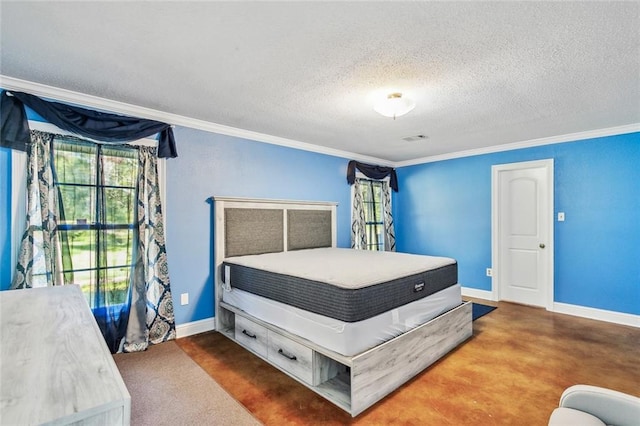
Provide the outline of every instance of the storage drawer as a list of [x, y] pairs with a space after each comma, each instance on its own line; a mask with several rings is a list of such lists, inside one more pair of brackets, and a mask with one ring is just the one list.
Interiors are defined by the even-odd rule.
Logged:
[[313, 384], [313, 369], [312, 367], [313, 353], [312, 349], [291, 340], [272, 331], [268, 332], [268, 360], [279, 367], [309, 384]]
[[264, 358], [267, 358], [267, 350], [268, 334], [267, 329], [262, 326], [255, 323], [250, 320], [239, 315], [235, 315], [235, 339], [241, 344]]

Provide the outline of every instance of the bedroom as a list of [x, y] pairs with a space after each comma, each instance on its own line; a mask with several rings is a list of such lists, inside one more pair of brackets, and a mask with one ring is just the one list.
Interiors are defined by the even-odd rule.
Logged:
[[[491, 299], [491, 280], [485, 273], [491, 264], [491, 165], [552, 158], [555, 162], [555, 212], [566, 212], [565, 223], [555, 222], [555, 309], [561, 312], [637, 326], [640, 313], [640, 225], [637, 219], [640, 208], [640, 172], [637, 166], [640, 155], [639, 115], [636, 102], [636, 111], [626, 111], [631, 119], [593, 128], [559, 131], [553, 134], [532, 134], [506, 141], [516, 145], [494, 146], [467, 156], [434, 157], [428, 161], [397, 165], [400, 191], [392, 196], [398, 251], [450, 256], [459, 260], [459, 278], [467, 295]], [[309, 150], [263, 143], [252, 139], [250, 131], [233, 136], [177, 125], [174, 131], [179, 145], [179, 158], [167, 161], [166, 197], [167, 243], [178, 336], [213, 329], [212, 207], [206, 200], [217, 195], [338, 202], [338, 247], [350, 246], [350, 193], [345, 178], [346, 164], [350, 158]], [[11, 162], [9, 150], [0, 149], [2, 207], [0, 215], [2, 269], [0, 275], [3, 290], [8, 288], [13, 267], [9, 262], [14, 246], [6, 236], [12, 235], [10, 207]], [[22, 77], [5, 72], [11, 62], [3, 57], [2, 76]], [[632, 48], [637, 48], [637, 30], [628, 36]], [[181, 305], [178, 298], [183, 293], [189, 294], [189, 304]], [[22, 89], [27, 92], [40, 87], [27, 84]], [[1, 87], [17, 90], [3, 79]], [[84, 104], [97, 108], [88, 97]], [[46, 94], [52, 97], [60, 93], [52, 90]], [[636, 91], [627, 94], [638, 99]]]

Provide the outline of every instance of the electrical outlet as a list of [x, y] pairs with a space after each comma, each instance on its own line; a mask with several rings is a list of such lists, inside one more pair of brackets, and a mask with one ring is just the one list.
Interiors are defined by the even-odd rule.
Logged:
[[558, 212], [557, 216], [557, 220], [560, 222], [564, 221], [565, 219], [565, 213], [563, 212]]
[[187, 293], [182, 293], [181, 296], [181, 305], [188, 305], [189, 301], [189, 294]]
[[493, 268], [487, 268], [486, 271], [486, 276], [491, 277], [492, 277], [493, 274], [492, 269]]

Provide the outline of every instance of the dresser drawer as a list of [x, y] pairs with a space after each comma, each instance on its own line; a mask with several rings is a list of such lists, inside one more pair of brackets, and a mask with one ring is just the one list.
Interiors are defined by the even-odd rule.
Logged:
[[275, 332], [269, 331], [268, 336], [268, 360], [279, 367], [309, 384], [313, 384], [313, 369], [312, 367], [313, 353], [312, 349], [300, 344], [280, 335]]
[[268, 333], [267, 329], [241, 316], [237, 315], [235, 317], [235, 339], [241, 344], [264, 358], [267, 358]]

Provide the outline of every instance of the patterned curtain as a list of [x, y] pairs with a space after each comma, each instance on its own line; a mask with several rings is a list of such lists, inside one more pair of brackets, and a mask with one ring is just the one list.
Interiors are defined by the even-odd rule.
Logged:
[[139, 169], [137, 189], [137, 215], [138, 235], [136, 261], [134, 267], [131, 292], [131, 310], [123, 350], [129, 352], [145, 350], [149, 345], [175, 339], [176, 335], [163, 226], [163, 219], [158, 181], [156, 148], [140, 147], [139, 154]]
[[394, 224], [393, 218], [391, 210], [391, 195], [390, 186], [386, 180], [382, 182], [383, 209], [384, 221], [384, 232], [385, 244], [384, 242], [385, 251], [396, 251], [395, 235]]
[[[139, 147], [136, 220], [138, 233], [135, 251], [136, 261], [132, 271], [130, 291], [131, 309], [124, 321], [126, 325], [123, 350], [129, 352], [145, 350], [150, 345], [176, 338], [173, 308], [170, 288], [164, 237], [163, 220], [159, 194], [156, 152], [156, 148]], [[52, 163], [53, 141], [56, 135], [38, 131], [31, 131], [31, 141], [28, 147], [27, 166], [27, 179], [28, 207], [26, 227], [21, 243], [15, 277], [11, 289], [64, 285], [62, 251], [65, 241], [57, 227], [62, 213], [61, 197], [54, 179], [55, 172]], [[106, 340], [113, 352], [118, 348], [117, 340], [122, 339], [110, 334], [108, 328], [101, 327]], [[110, 315], [105, 316], [105, 305], [94, 308], [95, 321], [104, 326]], [[127, 315], [128, 308], [124, 307], [121, 314]]]
[[354, 196], [353, 201], [352, 216], [351, 239], [351, 248], [356, 249], [367, 249], [366, 233], [365, 230], [366, 226], [364, 210], [360, 183], [359, 179], [356, 179], [353, 186]]
[[11, 287], [12, 289], [38, 287], [63, 284], [60, 248], [57, 230], [58, 212], [58, 192], [54, 184], [54, 178], [51, 163], [51, 147], [54, 135], [38, 131], [30, 131], [31, 141], [28, 148], [27, 161], [27, 212], [26, 227], [21, 241], [16, 272]]

